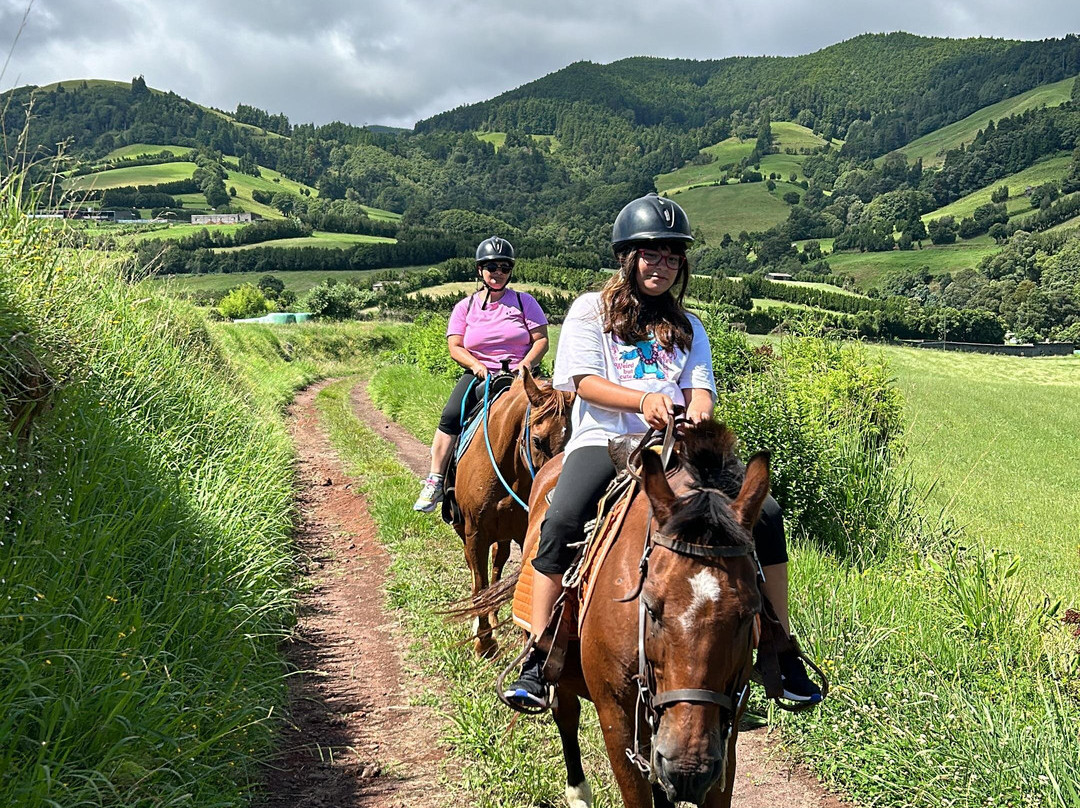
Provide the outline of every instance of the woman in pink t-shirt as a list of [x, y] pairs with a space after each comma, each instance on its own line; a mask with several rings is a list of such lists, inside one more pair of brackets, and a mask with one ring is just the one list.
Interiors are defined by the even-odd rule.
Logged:
[[489, 372], [497, 372], [506, 360], [513, 372], [524, 366], [534, 368], [548, 348], [547, 319], [538, 302], [530, 295], [509, 288], [510, 275], [515, 261], [513, 246], [503, 238], [492, 237], [481, 242], [476, 251], [477, 275], [484, 287], [455, 305], [450, 317], [447, 333], [448, 348], [452, 359], [465, 369], [444, 409], [432, 443], [430, 472], [414, 505], [414, 511], [432, 512], [443, 498], [443, 479], [455, 439], [462, 430], [461, 417], [463, 400], [467, 394], [466, 411], [482, 396], [483, 382]]

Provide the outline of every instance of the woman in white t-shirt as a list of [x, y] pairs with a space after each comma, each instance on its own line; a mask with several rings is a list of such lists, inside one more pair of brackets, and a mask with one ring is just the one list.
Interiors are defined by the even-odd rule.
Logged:
[[[626, 205], [614, 221], [612, 243], [619, 267], [600, 293], [585, 293], [573, 303], [562, 327], [552, 382], [556, 389], [576, 392], [571, 431], [561, 471], [544, 521], [534, 567], [531, 624], [538, 635], [547, 624], [562, 586], [562, 576], [576, 553], [570, 545], [582, 541], [584, 523], [595, 515], [597, 503], [616, 472], [607, 450], [610, 438], [665, 427], [677, 404], [685, 407], [687, 420], [695, 423], [712, 418], [716, 394], [709, 341], [700, 320], [682, 305], [689, 277], [685, 248], [692, 239], [689, 222], [679, 204], [651, 193]], [[777, 503], [770, 496], [754, 532], [758, 555], [766, 576], [765, 592], [787, 629], [787, 555], [782, 519]], [[521, 676], [503, 694], [511, 702], [528, 707], [547, 706], [547, 687], [542, 677], [543, 655], [536, 647], [522, 666]], [[796, 701], [818, 701], [822, 698], [797, 656], [781, 663], [786, 696]]]

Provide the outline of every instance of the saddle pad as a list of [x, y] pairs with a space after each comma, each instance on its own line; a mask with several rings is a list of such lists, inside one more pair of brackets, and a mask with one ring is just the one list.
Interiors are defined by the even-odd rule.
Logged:
[[531, 631], [531, 609], [533, 585], [533, 580], [535, 573], [532, 562], [537, 555], [539, 540], [529, 543], [523, 550], [519, 576], [515, 589], [512, 607], [512, 615], [514, 623], [526, 631]]
[[608, 510], [599, 529], [586, 548], [586, 555], [581, 566], [578, 598], [580, 605], [578, 616], [578, 631], [580, 632], [591, 600], [592, 590], [591, 585], [604, 562], [619, 533], [637, 489], [636, 482], [631, 482]]
[[[482, 427], [483, 419], [483, 410], [482, 406], [467, 417], [467, 421], [462, 432], [458, 438], [454, 454], [454, 463], [459, 462], [478, 430]], [[500, 397], [510, 389], [510, 385], [499, 385], [489, 391], [488, 408]]]
[[[599, 528], [590, 539], [580, 569], [580, 580], [576, 600], [581, 605], [578, 610], [577, 629], [582, 625], [590, 594], [589, 583], [602, 564], [615, 540], [637, 486], [631, 483], [605, 513], [601, 513], [598, 518], [602, 520]], [[521, 567], [514, 594], [512, 613], [514, 623], [527, 631], [531, 631], [531, 604], [535, 570], [531, 564], [537, 553], [539, 542], [538, 537], [526, 545], [523, 551]], [[608, 499], [607, 495], [601, 499], [599, 510], [604, 509]]]

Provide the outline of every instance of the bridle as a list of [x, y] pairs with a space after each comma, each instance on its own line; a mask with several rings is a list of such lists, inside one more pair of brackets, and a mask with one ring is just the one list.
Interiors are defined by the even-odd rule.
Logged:
[[[625, 750], [627, 757], [653, 784], [659, 781], [656, 756], [657, 736], [663, 711], [673, 705], [680, 703], [712, 704], [721, 708], [722, 720], [721, 730], [725, 747], [729, 744], [734, 731], [734, 724], [748, 694], [749, 681], [744, 682], [740, 688], [736, 682], [727, 692], [695, 688], [673, 689], [657, 693], [653, 666], [646, 653], [645, 646], [649, 616], [641, 592], [648, 574], [650, 556], [656, 546], [664, 547], [681, 556], [702, 560], [713, 560], [723, 558], [751, 557], [761, 577], [762, 573], [753, 545], [717, 547], [688, 543], [652, 530], [653, 517], [651, 507], [645, 545], [639, 567], [639, 582], [635, 592], [623, 600], [638, 598], [638, 671], [634, 678], [638, 690], [633, 748]], [[643, 715], [650, 731], [650, 756], [646, 759], [640, 748], [640, 720]], [[749, 651], [753, 650], [756, 638], [752, 632]], [[716, 489], [699, 489], [710, 492]]]
[[[685, 542], [653, 529], [654, 517], [650, 506], [644, 547], [639, 566], [639, 579], [635, 590], [619, 600], [623, 602], [638, 599], [638, 659], [637, 674], [633, 677], [637, 687], [633, 747], [625, 750], [627, 757], [652, 784], [658, 783], [657, 738], [661, 718], [666, 709], [678, 703], [712, 704], [720, 707], [722, 718], [721, 729], [725, 751], [734, 733], [734, 725], [748, 695], [750, 681], [744, 681], [740, 688], [736, 681], [727, 692], [696, 688], [672, 689], [657, 693], [654, 668], [646, 653], [645, 642], [649, 618], [642, 592], [648, 574], [650, 556], [657, 545], [682, 556], [698, 560], [709, 560], [750, 557], [756, 567], [759, 586], [765, 580], [753, 543], [736, 546], [713, 546]], [[669, 419], [661, 453], [666, 465], [674, 440], [674, 419]], [[643, 715], [650, 732], [650, 754], [648, 758], [641, 751], [640, 724]], [[718, 489], [695, 487], [695, 491], [724, 495]], [[753, 651], [757, 638], [757, 630], [751, 632], [749, 652]], [[643, 437], [638, 449], [647, 442]]]
[[[524, 418], [524, 425], [519, 436], [518, 443], [519, 455], [530, 475], [530, 479], [535, 479], [537, 471], [533, 458], [532, 441], [532, 402], [527, 402]], [[563, 433], [564, 443], [569, 437], [571, 424], [568, 419]]]

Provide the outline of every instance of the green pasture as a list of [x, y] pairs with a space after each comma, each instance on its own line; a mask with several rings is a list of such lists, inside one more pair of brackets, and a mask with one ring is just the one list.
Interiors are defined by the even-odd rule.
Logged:
[[333, 233], [320, 231], [314, 231], [311, 236], [306, 237], [288, 238], [233, 247], [217, 248], [214, 252], [228, 252], [268, 247], [281, 248], [317, 248], [338, 249], [345, 250], [358, 244], [391, 243], [396, 243], [396, 239], [388, 237], [360, 234]]
[[[428, 287], [409, 293], [410, 297], [422, 296], [429, 297], [436, 297], [450, 294], [459, 295], [463, 297], [477, 290], [477, 283], [473, 281], [466, 281], [462, 282], [450, 282]], [[545, 285], [532, 283], [514, 283], [512, 289], [531, 294], [539, 293], [556, 294], [561, 290]]]
[[296, 293], [299, 298], [312, 289], [328, 280], [344, 282], [366, 278], [373, 274], [386, 272], [386, 269], [364, 270], [343, 270], [282, 271], [231, 273], [220, 273], [193, 275], [174, 275], [153, 277], [141, 282], [151, 288], [160, 289], [168, 294], [183, 294], [203, 291], [224, 292], [246, 283], [256, 284], [265, 274], [271, 274], [283, 281], [287, 289]]
[[1024, 195], [1025, 189], [1043, 184], [1049, 181], [1060, 181], [1067, 172], [1071, 159], [1071, 155], [1066, 154], [1041, 161], [1017, 173], [993, 182], [985, 187], [936, 210], [922, 216], [924, 223], [950, 214], [957, 220], [972, 214], [977, 207], [991, 202], [991, 193], [1003, 184], [1009, 186], [1009, 198], [1006, 204], [1010, 217], [1028, 213], [1032, 210], [1028, 197]]
[[658, 175], [654, 179], [658, 193], [665, 194], [676, 189], [682, 189], [705, 183], [718, 183], [725, 172], [753, 151], [754, 141], [743, 141], [734, 136], [701, 150], [716, 157], [713, 162], [702, 165], [687, 164], [674, 171]]
[[685, 210], [690, 220], [705, 236], [710, 243], [719, 243], [725, 233], [734, 237], [743, 231], [752, 232], [765, 230], [787, 219], [790, 206], [780, 198], [787, 191], [794, 190], [801, 193], [801, 189], [785, 182], [776, 182], [776, 190], [770, 193], [764, 182], [701, 187], [679, 192], [673, 197]]
[[860, 289], [865, 291], [880, 286], [887, 277], [923, 266], [927, 266], [931, 275], [939, 275], [947, 272], [954, 273], [962, 269], [973, 268], [984, 258], [999, 251], [1000, 247], [992, 243], [959, 242], [952, 245], [931, 245], [926, 241], [923, 248], [905, 251], [896, 250], [887, 252], [840, 252], [829, 255], [828, 262], [834, 273], [852, 276]]
[[824, 283], [782, 280], [772, 282], [798, 287], [814, 289], [859, 297], [865, 297], [865, 295], [830, 284]]
[[[480, 132], [478, 131], [473, 133], [478, 140], [492, 144], [498, 152], [505, 144], [507, 132]], [[547, 142], [551, 152], [557, 151], [561, 145], [557, 137], [553, 135], [543, 134], [531, 134], [530, 137], [537, 142]]]
[[752, 298], [753, 308], [759, 310], [764, 310], [784, 308], [788, 308], [808, 311], [815, 310], [814, 307], [801, 303], [784, 301], [767, 298]]
[[826, 238], [798, 240], [792, 243], [800, 252], [804, 251], [806, 243], [810, 241], [817, 241], [823, 253], [828, 254], [832, 252], [833, 246], [835, 241], [835, 237], [826, 237]]
[[920, 137], [900, 149], [910, 163], [921, 158], [925, 168], [943, 165], [946, 151], [973, 141], [978, 132], [986, 127], [991, 120], [997, 122], [1004, 118], [1043, 106], [1058, 106], [1070, 99], [1074, 79], [1070, 78], [1054, 83], [1045, 85], [985, 107], [960, 120]]
[[[717, 159], [705, 165], [685, 165], [674, 171], [658, 175], [654, 179], [658, 192], [663, 194], [678, 193], [695, 185], [718, 183], [725, 171], [724, 167], [736, 164], [752, 152], [755, 144], [754, 140], [741, 140], [734, 136], [701, 150]], [[802, 177], [801, 165], [806, 156], [784, 154], [784, 149], [818, 148], [826, 142], [807, 128], [792, 122], [772, 122], [773, 140], [780, 153], [763, 156], [759, 169], [767, 177], [769, 173], [776, 173], [786, 180], [793, 172]]]
[[65, 190], [75, 192], [94, 189], [98, 190], [126, 186], [153, 185], [190, 179], [196, 168], [195, 163], [182, 161], [152, 165], [116, 168], [95, 173], [71, 178], [65, 182]]
[[[246, 226], [246, 223], [231, 224], [197, 225], [186, 222], [175, 222], [153, 230], [139, 230], [139, 225], [115, 225], [116, 230], [111, 233], [108, 225], [97, 228], [104, 234], [115, 234], [118, 242], [129, 245], [156, 240], [181, 239], [205, 230], [212, 233], [234, 233]], [[129, 228], [128, 232], [124, 231]]]
[[1074, 450], [1080, 425], [1080, 357], [1027, 358], [887, 347], [886, 354], [907, 402], [909, 457], [918, 482], [931, 491], [931, 501], [964, 528], [965, 538], [986, 547], [1015, 554], [1021, 558], [1021, 577], [1037, 594], [1064, 600], [1067, 606], [1080, 606], [1080, 579], [1076, 573], [1080, 548], [1080, 502], [1076, 482], [1080, 477], [1080, 453]]
[[103, 157], [103, 161], [112, 161], [126, 159], [146, 155], [157, 155], [164, 151], [168, 151], [177, 156], [183, 155], [191, 151], [191, 147], [175, 145], [158, 145], [142, 143], [135, 143], [115, 149]]

